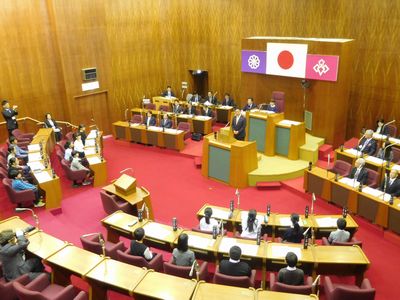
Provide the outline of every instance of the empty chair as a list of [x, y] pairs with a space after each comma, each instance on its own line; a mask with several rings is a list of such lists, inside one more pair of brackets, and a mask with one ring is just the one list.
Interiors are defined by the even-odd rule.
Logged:
[[373, 170], [367, 168], [368, 176], [367, 180], [366, 185], [372, 188], [377, 188], [379, 184], [379, 173]]
[[386, 126], [388, 131], [388, 135], [391, 137], [396, 137], [397, 135], [397, 127], [395, 125], [391, 124], [390, 124]]
[[322, 245], [332, 245], [342, 246], [346, 246], [359, 245], [357, 246], [362, 247], [362, 241], [359, 240], [354, 237], [349, 240], [350, 241], [344, 242], [333, 241], [332, 244], [330, 244], [327, 238], [325, 237], [323, 237], [322, 240]]
[[2, 180], [4, 187], [5, 185], [6, 192], [11, 202], [16, 204], [19, 206], [28, 207], [32, 206], [36, 198], [33, 190], [26, 190], [18, 191], [13, 189], [12, 186], [12, 180], [8, 178], [3, 178]]
[[285, 104], [285, 93], [280, 91], [273, 91], [272, 94], [272, 99], [274, 99], [277, 107], [278, 112], [284, 112]]
[[276, 276], [278, 276], [274, 273], [270, 273], [270, 288], [272, 291], [281, 292], [300, 294], [309, 295], [312, 293], [312, 286], [313, 282], [312, 277], [308, 276], [307, 277], [304, 285], [294, 286], [295, 285], [290, 285], [278, 282]]
[[143, 120], [142, 116], [139, 114], [135, 114], [132, 116], [131, 123], [140, 124], [144, 121], [141, 120]]
[[112, 194], [110, 194], [103, 190], [101, 190], [100, 193], [102, 203], [104, 211], [108, 214], [112, 214], [116, 211], [120, 210], [124, 212], [129, 214], [133, 214], [133, 207], [126, 201], [120, 200], [119, 201], [117, 196]]
[[350, 163], [340, 160], [336, 160], [334, 163], [334, 165], [329, 169], [328, 169], [329, 171], [339, 175], [345, 177], [349, 176], [352, 166]]
[[360, 287], [355, 285], [343, 284], [333, 284], [329, 276], [325, 276], [324, 284], [324, 288], [325, 294], [327, 300], [373, 300], [375, 296], [375, 289], [371, 285], [368, 279], [364, 279]]
[[[17, 298], [13, 285], [13, 281], [7, 282], [3, 276], [2, 267], [0, 262], [0, 291], [1, 299], [4, 300], [16, 300]], [[25, 274], [13, 280], [18, 282], [22, 285], [25, 285], [29, 283], [30, 279], [28, 274]]]
[[145, 104], [144, 107], [145, 109], [152, 110], [156, 110], [156, 105], [153, 103], [147, 103], [149, 104]]
[[67, 300], [80, 300], [87, 299], [86, 294], [87, 293], [81, 292], [72, 285], [69, 285], [65, 287], [57, 284], [50, 284], [49, 278], [47, 274], [41, 274], [25, 286], [18, 282], [19, 281], [14, 281], [13, 284], [14, 289], [17, 296], [20, 300], [44, 300], [48, 299]]
[[13, 136], [17, 138], [17, 140], [22, 141], [27, 140], [32, 141], [33, 138], [35, 134], [33, 133], [24, 133], [19, 129], [14, 129], [12, 132]]
[[152, 269], [158, 272], [162, 271], [163, 267], [163, 258], [162, 254], [158, 253], [154, 253], [154, 255], [151, 261], [147, 261], [144, 257], [138, 256], [134, 256], [130, 254], [130, 249], [126, 249], [125, 251], [117, 250], [117, 256], [119, 261], [123, 262], [139, 267], [144, 267], [148, 269]]
[[73, 186], [77, 186], [78, 182], [82, 182], [85, 180], [87, 172], [86, 170], [71, 170], [69, 163], [64, 159], [61, 160], [61, 165], [66, 175], [69, 180], [73, 181]]
[[217, 267], [214, 275], [213, 282], [217, 284], [222, 284], [226, 285], [242, 287], [246, 288], [255, 286], [255, 280], [256, 270], [252, 270], [251, 272], [251, 276], [233, 276], [225, 275], [219, 272], [219, 267]]
[[392, 162], [396, 164], [399, 164], [400, 162], [400, 149], [396, 147], [392, 147], [393, 158]]
[[185, 132], [184, 137], [184, 139], [187, 139], [191, 137], [190, 126], [191, 125], [187, 122], [179, 122], [178, 125], [177, 129], [179, 130], [183, 130]]
[[103, 240], [105, 244], [105, 252], [106, 256], [108, 256], [114, 259], [117, 259], [117, 250], [124, 250], [126, 249], [122, 241], [118, 242], [119, 243], [114, 243], [107, 241], [105, 241], [102, 234], [99, 235], [95, 234], [96, 235], [84, 236], [84, 235], [80, 237], [81, 242], [84, 249], [94, 253], [101, 254], [102, 254], [102, 247], [100, 241], [100, 235]]
[[[193, 272], [192, 276], [190, 276], [191, 266], [176, 266], [178, 265], [172, 263], [172, 257], [169, 262], [164, 262], [164, 273], [179, 277], [191, 279], [192, 278], [197, 278], [196, 272]], [[203, 280], [206, 281], [208, 276], [208, 264], [207, 262], [203, 262], [200, 266], [199, 275], [199, 280]]]

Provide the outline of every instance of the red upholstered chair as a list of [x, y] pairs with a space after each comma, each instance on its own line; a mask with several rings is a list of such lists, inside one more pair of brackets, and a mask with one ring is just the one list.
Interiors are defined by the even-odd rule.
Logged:
[[367, 168], [368, 176], [367, 180], [366, 185], [372, 188], [377, 188], [379, 184], [379, 176], [378, 172], [375, 171]]
[[57, 150], [56, 152], [57, 158], [58, 158], [60, 162], [64, 159], [64, 154], [61, 150]]
[[69, 162], [68, 162], [64, 159], [61, 160], [61, 165], [66, 175], [69, 180], [73, 181], [73, 186], [77, 186], [77, 182], [81, 182], [85, 180], [87, 173], [87, 171], [85, 170], [72, 170], [71, 171]]
[[219, 266], [218, 266], [215, 271], [213, 282], [217, 284], [222, 284], [226, 285], [242, 287], [246, 288], [251, 287], [255, 287], [255, 280], [256, 270], [252, 270], [251, 272], [251, 276], [250, 277], [246, 276], [233, 276], [225, 275], [219, 272]]
[[309, 295], [312, 293], [312, 286], [313, 282], [312, 277], [308, 276], [307, 277], [304, 285], [296, 286], [284, 284], [277, 281], [277, 275], [274, 273], [270, 273], [270, 288], [272, 291], [290, 293]]
[[102, 203], [104, 211], [108, 214], [112, 214], [116, 211], [120, 210], [124, 212], [129, 214], [133, 214], [133, 207], [126, 201], [117, 200], [119, 199], [116, 195], [110, 194], [103, 190], [101, 190], [100, 193]]
[[8, 178], [3, 178], [2, 180], [4, 187], [5, 185], [6, 192], [11, 202], [17, 204], [21, 206], [27, 207], [32, 206], [35, 199], [35, 193], [31, 190], [29, 190], [17, 191], [12, 188], [12, 180]]
[[145, 109], [152, 110], [156, 110], [156, 105], [153, 103], [147, 103], [149, 104], [145, 104], [144, 107]]
[[5, 159], [7, 159], [8, 153], [8, 149], [4, 147], [3, 147], [1, 148], [0, 149], [0, 156], [4, 158]]
[[396, 137], [397, 135], [397, 127], [395, 125], [391, 124], [390, 124], [386, 126], [388, 131], [388, 135], [391, 137]]
[[346, 177], [350, 174], [352, 166], [350, 163], [341, 160], [337, 160], [333, 163], [335, 164], [329, 169], [328, 169], [329, 171], [344, 177]]
[[66, 133], [65, 137], [66, 139], [67, 140], [71, 142], [74, 140], [74, 132], [70, 132]]
[[[0, 291], [1, 299], [4, 300], [17, 300], [17, 295], [16, 297], [15, 291], [13, 287], [13, 281], [9, 282], [7, 282], [3, 276], [2, 267], [0, 262]], [[29, 275], [25, 274], [21, 276], [14, 280], [15, 281], [19, 282], [21, 285], [25, 285], [29, 283], [30, 281]]]
[[324, 276], [324, 286], [325, 296], [327, 300], [373, 300], [375, 296], [375, 289], [371, 285], [368, 279], [364, 279], [360, 287], [354, 285], [342, 284], [333, 284], [329, 276]]
[[392, 162], [396, 164], [399, 164], [400, 162], [400, 149], [396, 147], [392, 147], [393, 158]]
[[[80, 238], [83, 248], [88, 251], [98, 254], [102, 254], [102, 248], [99, 240], [99, 236], [97, 235], [93, 235], [91, 236], [86, 236], [88, 237], [81, 236]], [[105, 242], [105, 254], [113, 259], [117, 259], [117, 251], [120, 250], [125, 250], [126, 248], [123, 242], [121, 241], [117, 243], [113, 243], [105, 240], [104, 239], [102, 234], [100, 234], [103, 239]]]
[[[192, 276], [189, 275], [191, 270], [191, 266], [178, 266], [172, 263], [172, 256], [169, 262], [164, 262], [164, 273], [179, 277], [191, 279], [192, 278], [196, 279], [196, 272], [193, 272]], [[203, 262], [200, 266], [199, 276], [199, 280], [202, 280], [206, 281], [208, 277], [208, 264], [207, 262]]]
[[[16, 294], [19, 300], [51, 300], [55, 299], [60, 300], [70, 300], [79, 299], [75, 297], [80, 294], [78, 289], [71, 285], [69, 285], [66, 287], [56, 284], [50, 284], [49, 278], [47, 274], [41, 274], [25, 286], [20, 283], [16, 281], [13, 282], [13, 286]], [[80, 296], [79, 300], [80, 299], [88, 299]]]
[[179, 130], [183, 130], [185, 132], [184, 137], [184, 139], [187, 139], [191, 137], [190, 126], [191, 125], [187, 122], [179, 122], [178, 125], [177, 129]]
[[280, 91], [273, 91], [272, 94], [272, 99], [274, 99], [277, 107], [278, 112], [284, 112], [285, 106], [285, 93]]
[[352, 238], [347, 242], [332, 242], [334, 243], [330, 244], [327, 238], [325, 237], [323, 237], [322, 240], [322, 245], [328, 245], [345, 246], [349, 246], [358, 245], [361, 249], [362, 247], [362, 241], [358, 240], [354, 237]]
[[8, 178], [8, 173], [5, 168], [2, 167], [4, 166], [0, 166], [0, 179]]
[[138, 114], [134, 114], [131, 119], [131, 123], [141, 124], [143, 121], [143, 120], [142, 116]]
[[129, 253], [130, 249], [129, 248], [124, 251], [118, 250], [117, 251], [117, 256], [119, 261], [123, 262], [139, 267], [144, 267], [148, 269], [152, 269], [158, 272], [161, 272], [163, 268], [163, 257], [161, 253], [154, 253], [154, 258], [150, 261], [148, 261], [144, 258], [140, 256], [134, 256]]
[[27, 140], [32, 141], [33, 138], [35, 134], [33, 133], [24, 133], [19, 129], [15, 129], [12, 131], [12, 135], [17, 138], [18, 141], [22, 141]]
[[159, 111], [168, 112], [172, 111], [171, 110], [169, 105], [160, 105], [159, 107]]

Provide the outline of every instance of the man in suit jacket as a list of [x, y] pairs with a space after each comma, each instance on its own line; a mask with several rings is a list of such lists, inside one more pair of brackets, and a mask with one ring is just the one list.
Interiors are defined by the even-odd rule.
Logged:
[[234, 106], [234, 102], [233, 99], [231, 99], [229, 94], [227, 93], [225, 93], [224, 98], [224, 100], [222, 102], [222, 106]]
[[244, 106], [243, 111], [246, 111], [251, 110], [257, 108], [256, 104], [254, 104], [253, 98], [248, 98], [247, 100], [247, 104]]
[[50, 113], [46, 113], [45, 116], [44, 124], [45, 128], [52, 128], [54, 132], [56, 140], [56, 142], [62, 141], [61, 140], [62, 136], [61, 135], [61, 129], [58, 125], [56, 121], [53, 119], [52, 118]]
[[199, 104], [200, 102], [201, 104], [201, 99], [200, 95], [196, 92], [194, 92], [193, 96], [191, 98], [190, 102]]
[[278, 273], [278, 282], [289, 285], [297, 286], [305, 284], [304, 283], [304, 274], [303, 270], [299, 269], [296, 268], [297, 263], [298, 259], [296, 254], [292, 252], [288, 252], [286, 255], [285, 259], [288, 267], [280, 269]]
[[206, 98], [204, 100], [205, 103], [207, 101], [213, 105], [217, 105], [218, 103], [218, 101], [216, 97], [214, 96], [213, 95], [211, 91], [209, 91]]
[[151, 111], [148, 111], [147, 114], [146, 119], [145, 117], [144, 123], [147, 127], [151, 126], [155, 126], [156, 124], [156, 120], [154, 116], [153, 116]]
[[238, 140], [244, 140], [245, 138], [246, 119], [241, 115], [241, 111], [239, 109], [235, 109], [235, 114], [232, 121], [232, 127], [234, 135], [234, 137]]
[[197, 113], [197, 111], [195, 107], [194, 108], [190, 102], [189, 102], [187, 106], [187, 109], [185, 110], [185, 114], [192, 115], [196, 115]]
[[202, 115], [205, 116], [211, 117], [213, 116], [212, 111], [209, 107], [210, 106], [205, 106], [205, 110], [204, 108]]
[[173, 113], [178, 114], [182, 113], [183, 109], [180, 105], [178, 100], [175, 100], [174, 102], [173, 109]]
[[350, 237], [350, 233], [349, 232], [345, 230], [347, 224], [346, 219], [342, 218], [339, 218], [337, 221], [337, 230], [330, 233], [329, 237], [328, 238], [329, 243], [338, 242], [348, 242]]
[[367, 181], [368, 177], [368, 173], [365, 167], [365, 160], [362, 158], [358, 158], [355, 163], [355, 166], [352, 170], [349, 176], [349, 178], [354, 179], [356, 179], [359, 183], [364, 185]]
[[175, 97], [175, 95], [172, 91], [171, 86], [167, 86], [167, 88], [162, 94], [163, 97], [169, 97], [167, 98]]
[[172, 128], [172, 122], [169, 118], [167, 114], [165, 113], [163, 116], [163, 118], [160, 123], [160, 126], [166, 128]]
[[370, 129], [365, 132], [365, 136], [361, 139], [360, 143], [358, 146], [357, 150], [359, 150], [363, 153], [371, 156], [375, 155], [376, 150], [377, 148], [377, 144], [375, 140], [373, 138], [373, 131]]
[[8, 101], [7, 100], [3, 100], [2, 103], [3, 109], [2, 113], [4, 118], [6, 122], [6, 126], [10, 137], [12, 136], [12, 132], [13, 130], [18, 128], [18, 124], [16, 119], [16, 115], [18, 115], [18, 106], [14, 105], [12, 109], [11, 110], [10, 105]]
[[221, 273], [230, 276], [250, 276], [251, 274], [251, 269], [249, 265], [245, 262], [241, 262], [240, 260], [241, 254], [241, 248], [237, 246], [233, 246], [230, 248], [229, 255], [230, 256], [229, 260], [223, 260], [220, 262], [219, 271]]
[[25, 259], [25, 249], [27, 249], [29, 242], [24, 235], [23, 231], [18, 231], [14, 233], [12, 230], [5, 230], [0, 233], [0, 260], [2, 264], [3, 272], [4, 276], [7, 281], [13, 280], [24, 274], [28, 274], [31, 280], [40, 275], [44, 271], [44, 267], [42, 264], [40, 259], [36, 258]]
[[381, 184], [380, 189], [381, 190], [395, 197], [399, 197], [400, 195], [400, 179], [398, 179], [398, 170], [394, 169], [392, 169], [388, 177], [385, 174], [385, 177]]

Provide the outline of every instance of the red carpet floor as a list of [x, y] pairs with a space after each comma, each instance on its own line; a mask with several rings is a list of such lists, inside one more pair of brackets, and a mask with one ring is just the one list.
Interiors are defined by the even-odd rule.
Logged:
[[[109, 179], [118, 178], [120, 170], [131, 167], [139, 185], [146, 187], [150, 191], [156, 220], [160, 222], [169, 223], [173, 217], [177, 217], [180, 226], [189, 228], [197, 225], [196, 212], [206, 202], [216, 205], [228, 206], [230, 199], [234, 198], [235, 190], [228, 186], [202, 177], [199, 169], [195, 168], [192, 158], [174, 151], [133, 144], [108, 138], [104, 140], [105, 156], [108, 162]], [[43, 230], [59, 238], [73, 243], [80, 246], [79, 235], [92, 232], [105, 232], [99, 221], [106, 216], [102, 208], [99, 193], [99, 188], [86, 187], [72, 188], [70, 182], [62, 177], [63, 201], [61, 214], [55, 216], [44, 209], [37, 210]], [[363, 249], [371, 262], [371, 266], [366, 275], [377, 290], [376, 299], [397, 299], [397, 291], [393, 288], [397, 283], [397, 272], [400, 265], [399, 246], [383, 238], [383, 231], [359, 217], [355, 217], [360, 227], [356, 237], [363, 241]], [[310, 203], [310, 196], [301, 192], [302, 179], [287, 181], [281, 190], [261, 191], [254, 188], [241, 189], [241, 208], [246, 209], [254, 208], [260, 211], [265, 211], [267, 203], [271, 204], [272, 211], [276, 211], [282, 213], [303, 212], [305, 206]], [[1, 216], [5, 218], [14, 214], [13, 210], [14, 206], [10, 204], [3, 187], [0, 187], [0, 198]], [[315, 212], [319, 214], [340, 213], [340, 209], [318, 199], [315, 206]], [[21, 217], [33, 224], [33, 220], [28, 213], [22, 213]], [[63, 174], [57, 160], [53, 159], [57, 174]], [[126, 298], [115, 293], [110, 293], [110, 299], [119, 299]], [[81, 282], [77, 283], [82, 286]]]

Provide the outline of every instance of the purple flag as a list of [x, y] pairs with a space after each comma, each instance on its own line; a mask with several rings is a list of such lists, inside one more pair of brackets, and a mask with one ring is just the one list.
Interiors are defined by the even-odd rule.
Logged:
[[339, 56], [324, 55], [320, 55], [308, 54], [307, 56], [306, 71], [306, 78], [311, 79], [327, 81], [337, 81], [338, 69], [339, 60]]
[[266, 74], [266, 52], [264, 51], [248, 50], [242, 50], [242, 66], [241, 71], [244, 72], [257, 73], [262, 74]]

